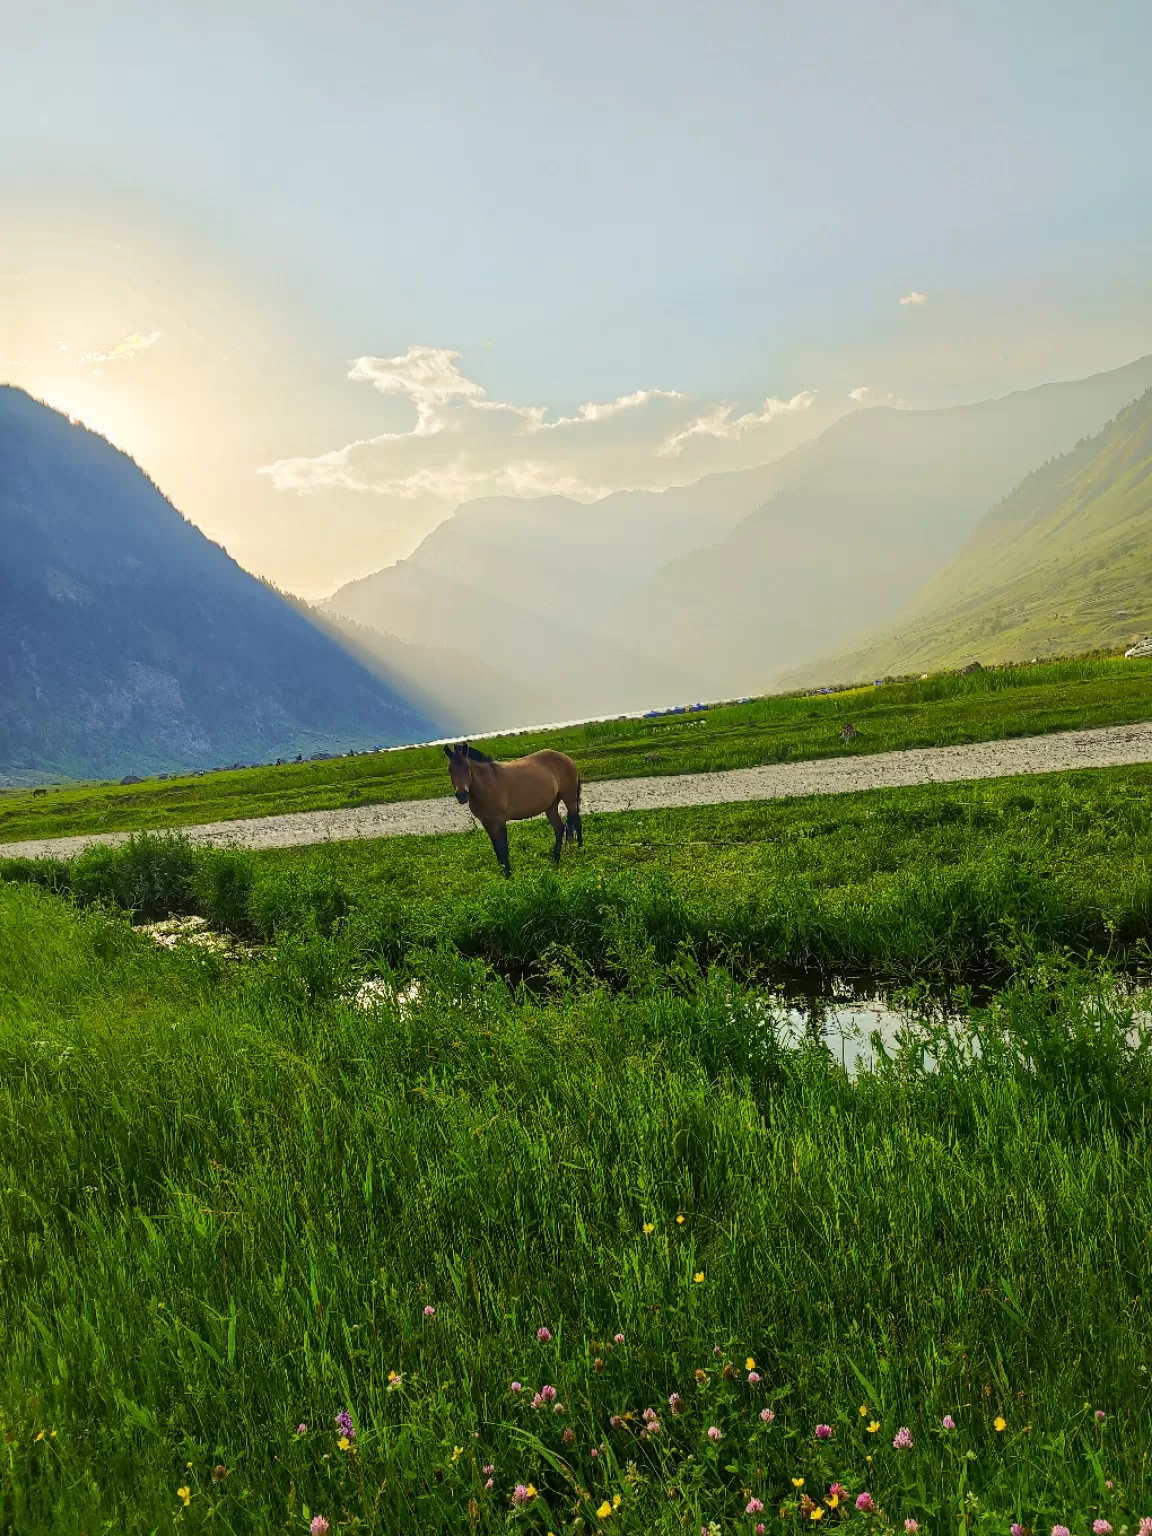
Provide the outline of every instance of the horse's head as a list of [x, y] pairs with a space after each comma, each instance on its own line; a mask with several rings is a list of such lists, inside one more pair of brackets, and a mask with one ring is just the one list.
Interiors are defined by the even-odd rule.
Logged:
[[445, 745], [444, 751], [448, 761], [450, 776], [456, 798], [461, 805], [468, 805], [471, 791], [471, 764], [467, 744], [461, 744], [454, 747]]

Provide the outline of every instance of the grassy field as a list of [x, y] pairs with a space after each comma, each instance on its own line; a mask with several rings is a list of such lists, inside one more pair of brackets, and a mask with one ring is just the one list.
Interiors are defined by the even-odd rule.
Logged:
[[[621, 720], [485, 742], [496, 755], [515, 756], [549, 745], [572, 754], [586, 780], [724, 769], [787, 761], [980, 741], [1152, 719], [1152, 662], [1120, 659], [1085, 660], [990, 670], [970, 676], [942, 675], [922, 681], [822, 695], [773, 697], [660, 720]], [[444, 795], [449, 787], [440, 748], [414, 748], [389, 753], [120, 786], [104, 784], [64, 788], [35, 799], [30, 791], [0, 792], [0, 841], [117, 830], [157, 830], [232, 819]], [[858, 727], [857, 739], [841, 743], [839, 729], [848, 720]]]
[[[921, 1533], [1130, 1529], [1152, 1511], [1152, 1328], [1145, 1303], [1152, 1204], [1147, 997], [1115, 978], [1143, 974], [1152, 922], [1152, 767], [750, 806], [589, 819], [587, 847], [553, 874], [542, 828], [519, 827], [520, 876], [504, 883], [477, 838], [412, 839], [256, 856], [148, 838], [71, 863], [0, 863], [0, 1532], [450, 1532], [791, 1532], [800, 1522]], [[866, 968], [906, 983], [981, 981], [979, 1006], [960, 988], [961, 1027], [929, 1014], [876, 1069], [849, 1079], [819, 1045], [784, 1048], [771, 979]], [[167, 953], [133, 930], [118, 909], [200, 911], [259, 947], [240, 961], [189, 946]], [[368, 978], [380, 983], [373, 1007], [353, 1007], [349, 995]]]

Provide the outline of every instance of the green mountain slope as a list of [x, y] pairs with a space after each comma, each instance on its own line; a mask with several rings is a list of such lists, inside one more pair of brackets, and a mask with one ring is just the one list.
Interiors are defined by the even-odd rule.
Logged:
[[802, 681], [947, 667], [976, 659], [986, 662], [1055, 655], [1126, 643], [1152, 629], [1152, 393], [1151, 389], [1099, 433], [1033, 473], [983, 518], [962, 550], [918, 595], [897, 623], [840, 659], [804, 667], [796, 676]]

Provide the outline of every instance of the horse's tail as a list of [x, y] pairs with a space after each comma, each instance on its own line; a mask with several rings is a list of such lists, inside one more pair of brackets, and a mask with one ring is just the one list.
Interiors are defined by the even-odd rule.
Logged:
[[579, 774], [576, 771], [574, 794], [570, 802], [565, 796], [567, 814], [565, 825], [565, 841], [570, 842], [576, 842], [578, 846], [582, 846], [582, 822], [580, 813], [581, 785]]

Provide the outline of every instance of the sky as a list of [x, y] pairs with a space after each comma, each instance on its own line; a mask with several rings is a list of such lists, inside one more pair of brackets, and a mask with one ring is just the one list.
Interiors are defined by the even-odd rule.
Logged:
[[238, 0], [42, 0], [35, 6], [5, 5], [0, 104], [0, 376], [96, 427], [136, 457], [183, 511], [250, 569], [310, 598], [404, 556], [465, 498], [558, 492], [589, 501], [615, 489], [676, 484], [784, 454], [850, 408], [942, 406], [1114, 367], [1152, 350], [1149, 32], [1144, 1], [853, 0], [569, 3]]

